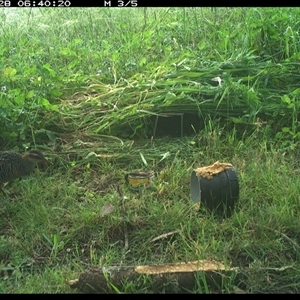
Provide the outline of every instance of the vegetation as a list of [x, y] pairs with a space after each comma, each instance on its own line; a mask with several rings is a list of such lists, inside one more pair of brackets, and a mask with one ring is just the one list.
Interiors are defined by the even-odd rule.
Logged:
[[[47, 169], [37, 169], [36, 173], [18, 183], [14, 182], [5, 187], [9, 197], [0, 196], [0, 292], [5, 293], [72, 293], [67, 280], [77, 278], [81, 271], [93, 266], [130, 265], [177, 262], [201, 259], [213, 259], [239, 267], [245, 278], [242, 288], [246, 293], [299, 293], [299, 184], [299, 101], [300, 57], [299, 31], [300, 8], [142, 8], [53, 8], [1, 8], [0, 13], [0, 103], [1, 149], [23, 152], [31, 148], [42, 149], [53, 164]], [[190, 198], [190, 174], [194, 168], [218, 161], [231, 162], [239, 172], [240, 196], [234, 215], [223, 220], [205, 211], [202, 206], [197, 212]], [[163, 138], [157, 138], [158, 120], [165, 119], [162, 114], [197, 116], [199, 127], [192, 125], [192, 135], [186, 135], [181, 121], [177, 139], [168, 131]], [[127, 172], [138, 168], [156, 170], [152, 188], [133, 193], [123, 178]], [[203, 279], [194, 293], [236, 292], [235, 278], [225, 277], [221, 284], [208, 287]], [[154, 292], [147, 288], [143, 289], [125, 283], [124, 289], [118, 292]], [[174, 231], [171, 235], [153, 242], [153, 238]], [[105, 206], [113, 209], [103, 213]]]

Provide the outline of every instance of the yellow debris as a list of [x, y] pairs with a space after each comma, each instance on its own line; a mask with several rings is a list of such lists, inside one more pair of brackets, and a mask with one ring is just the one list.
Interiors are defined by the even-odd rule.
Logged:
[[214, 165], [203, 167], [201, 167], [194, 170], [196, 174], [198, 177], [201, 176], [209, 180], [213, 178], [213, 176], [218, 174], [232, 167], [232, 165], [228, 163], [221, 163], [218, 161], [213, 164]]

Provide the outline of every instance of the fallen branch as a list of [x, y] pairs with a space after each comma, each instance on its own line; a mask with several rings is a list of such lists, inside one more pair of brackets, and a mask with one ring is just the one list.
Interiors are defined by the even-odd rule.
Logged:
[[124, 196], [122, 191], [120, 187], [121, 186], [117, 186], [117, 191], [121, 199], [122, 203], [122, 214], [124, 229], [124, 253], [126, 253], [128, 251], [129, 247], [128, 236], [128, 232], [126, 220], [126, 214], [125, 201], [129, 199], [125, 196]]
[[193, 261], [185, 263], [180, 263], [157, 265], [133, 266], [115, 266], [94, 268], [81, 273], [78, 279], [69, 281], [71, 288], [75, 288], [85, 293], [122, 293], [128, 283], [135, 285], [135, 289], [141, 289], [150, 291], [156, 293], [160, 292], [179, 293], [185, 293], [199, 288], [199, 281], [202, 286], [207, 285], [214, 287], [221, 286], [224, 279], [224, 274], [230, 275], [234, 274], [237, 275], [238, 268], [226, 267], [219, 262], [202, 260], [203, 261]]
[[300, 250], [300, 246], [292, 239], [285, 234], [280, 232], [281, 231], [276, 230], [266, 226], [259, 226], [262, 227], [274, 232], [275, 233], [281, 235], [282, 237], [283, 238], [289, 242], [298, 250]]
[[278, 232], [280, 231], [275, 230], [273, 231], [276, 232], [282, 236], [282, 237], [288, 241], [298, 250], [300, 250], [300, 246], [293, 240], [286, 235], [286, 234]]
[[173, 231], [163, 234], [159, 236], [156, 236], [158, 237], [152, 239], [151, 242], [155, 242], [156, 241], [167, 237], [174, 234], [179, 232], [179, 230], [174, 230], [176, 231]]
[[294, 267], [293, 265], [289, 266], [285, 266], [278, 268], [271, 267], [263, 268], [261, 269], [264, 270], [268, 270], [281, 272]]

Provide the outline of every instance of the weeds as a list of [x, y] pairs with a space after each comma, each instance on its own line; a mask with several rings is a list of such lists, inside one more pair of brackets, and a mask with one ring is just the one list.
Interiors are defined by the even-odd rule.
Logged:
[[[5, 293], [71, 293], [67, 280], [76, 278], [82, 270], [95, 266], [130, 265], [190, 261], [200, 259], [214, 259], [240, 268], [244, 276], [243, 292], [256, 293], [299, 292], [298, 276], [299, 270], [298, 206], [299, 104], [299, 43], [297, 38], [299, 9], [291, 8], [146, 8], [126, 9], [73, 8], [68, 10], [23, 8], [0, 11], [1, 29], [0, 55], [0, 119], [2, 148], [22, 151], [33, 146], [43, 148], [53, 165], [5, 188], [10, 196], [1, 198], [0, 263], [0, 292]], [[240, 186], [240, 198], [232, 217], [224, 220], [218, 219], [203, 209], [197, 212], [190, 198], [190, 174], [194, 168], [210, 164], [218, 160], [232, 163], [238, 171]], [[131, 191], [124, 178], [126, 173], [139, 168], [155, 170], [156, 174], [152, 187], [138, 192]], [[194, 293], [237, 292], [235, 276], [223, 278], [222, 282], [208, 282], [204, 275], [198, 277]], [[180, 113], [179, 138], [157, 138], [158, 121]], [[184, 137], [184, 122], [193, 113], [202, 125], [192, 127], [192, 135]], [[146, 287], [141, 290], [128, 281], [121, 290], [111, 285], [115, 293], [138, 292], [153, 292]], [[103, 207], [108, 206], [113, 209], [103, 215]]]

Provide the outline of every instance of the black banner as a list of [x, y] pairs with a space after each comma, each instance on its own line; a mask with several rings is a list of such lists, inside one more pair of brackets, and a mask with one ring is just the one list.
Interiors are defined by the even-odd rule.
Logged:
[[190, 0], [186, 0], [181, 2], [177, 2], [168, 0], [161, 1], [153, 0], [106, 0], [94, 1], [88, 0], [84, 1], [68, 0], [0, 0], [0, 7], [37, 7], [41, 8], [42, 7], [133, 7], [191, 7], [195, 7], [195, 1]]

